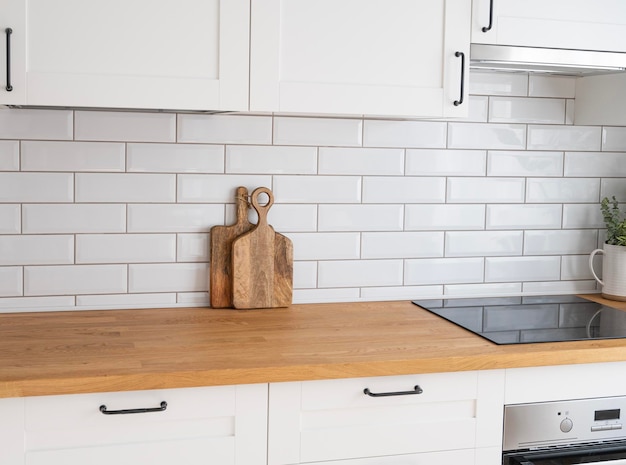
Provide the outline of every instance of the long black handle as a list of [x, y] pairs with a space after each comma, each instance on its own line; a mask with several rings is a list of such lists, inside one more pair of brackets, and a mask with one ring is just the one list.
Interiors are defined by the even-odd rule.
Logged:
[[493, 23], [493, 0], [490, 0], [489, 19], [489, 23], [487, 27], [482, 27], [482, 32], [485, 33], [492, 29]]
[[369, 390], [369, 388], [365, 388], [363, 392], [367, 395], [373, 397], [401, 396], [406, 395], [411, 395], [422, 394], [423, 392], [422, 388], [418, 385], [416, 385], [413, 390], [409, 391], [390, 392], [378, 393], [374, 393]]
[[464, 86], [465, 76], [464, 78], [465, 70], [465, 54], [462, 52], [457, 51], [455, 54], [456, 57], [461, 57], [461, 67], [460, 90], [460, 99], [453, 102], [454, 106], [458, 106], [462, 104], [464, 100]]
[[102, 414], [108, 415], [131, 414], [145, 413], [158, 412], [165, 411], [167, 407], [167, 403], [164, 401], [162, 401], [159, 407], [149, 408], [126, 409], [124, 410], [107, 410], [106, 405], [102, 405], [98, 408]]
[[5, 28], [6, 40], [6, 90], [9, 92], [13, 90], [13, 87], [11, 83], [11, 44], [10, 40], [12, 32], [13, 32], [11, 28]]

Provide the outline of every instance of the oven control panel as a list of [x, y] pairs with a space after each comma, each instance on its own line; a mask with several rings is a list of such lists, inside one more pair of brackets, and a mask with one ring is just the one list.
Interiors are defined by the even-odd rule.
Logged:
[[626, 439], [626, 429], [622, 426], [626, 420], [626, 397], [612, 397], [527, 404], [505, 405], [504, 420], [504, 434], [503, 451], [543, 448], [553, 446], [562, 446], [579, 443], [620, 439]]

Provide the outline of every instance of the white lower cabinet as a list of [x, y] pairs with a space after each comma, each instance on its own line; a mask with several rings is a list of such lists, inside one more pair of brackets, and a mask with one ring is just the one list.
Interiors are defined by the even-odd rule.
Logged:
[[330, 464], [340, 460], [341, 465], [430, 465], [458, 463], [482, 465], [499, 465], [501, 458], [502, 423], [504, 383], [504, 370], [495, 370], [401, 376], [279, 383], [270, 384], [268, 458], [269, 465], [284, 465], [306, 463]]
[[[139, 464], [162, 465], [198, 465], [202, 464], [239, 465], [262, 465], [266, 463], [267, 409], [267, 384], [247, 385], [52, 396], [0, 399], [0, 432], [3, 446], [0, 450], [0, 462], [4, 465], [132, 465]], [[149, 409], [155, 411], [141, 412], [136, 410]]]

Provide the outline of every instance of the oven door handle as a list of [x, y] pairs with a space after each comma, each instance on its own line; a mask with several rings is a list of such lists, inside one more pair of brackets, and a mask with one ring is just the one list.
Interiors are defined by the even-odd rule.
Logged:
[[[518, 458], [514, 458], [510, 465], [541, 465], [544, 459], [529, 459], [522, 457]], [[584, 462], [579, 462], [583, 465], [592, 465], [596, 464], [607, 465], [626, 465], [626, 459], [607, 460]], [[571, 459], [571, 456], [564, 456], [562, 457], [552, 457], [549, 463], [554, 464], [559, 464], [561, 458], [567, 458]], [[573, 463], [568, 461], [562, 463]]]

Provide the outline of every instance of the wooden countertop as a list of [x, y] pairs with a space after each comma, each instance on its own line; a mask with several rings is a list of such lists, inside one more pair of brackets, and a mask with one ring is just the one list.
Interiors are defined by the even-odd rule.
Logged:
[[[295, 305], [286, 309], [236, 311], [231, 309], [179, 308], [0, 314], [0, 397], [62, 394], [324, 379], [435, 372], [616, 361], [626, 360], [626, 339], [497, 346], [406, 301], [360, 303]], [[585, 295], [589, 299], [626, 310], [626, 303], [605, 301], [598, 295]]]

